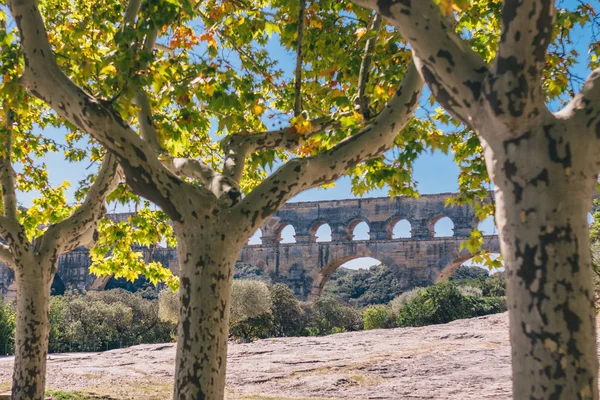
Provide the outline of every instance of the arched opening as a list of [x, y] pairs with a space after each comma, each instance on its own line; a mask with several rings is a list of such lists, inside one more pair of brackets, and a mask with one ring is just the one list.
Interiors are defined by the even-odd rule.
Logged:
[[326, 223], [322, 223], [316, 230], [314, 236], [315, 234], [315, 241], [318, 242], [331, 242], [332, 240], [332, 234], [331, 227]]
[[249, 245], [258, 245], [262, 244], [262, 233], [261, 229], [257, 229], [254, 233], [250, 238], [248, 242]]
[[434, 237], [450, 237], [454, 235], [454, 224], [450, 218], [446, 217], [442, 217], [437, 220], [434, 224], [433, 229], [433, 233]]
[[280, 232], [280, 243], [296, 243], [296, 241], [295, 237], [296, 233], [294, 228], [293, 226], [288, 224], [288, 225], [283, 228]]
[[405, 219], [396, 221], [392, 226], [391, 233], [391, 239], [407, 238], [411, 238], [411, 225], [409, 221]]
[[[436, 278], [435, 283], [449, 280], [456, 272], [461, 267], [468, 267], [463, 269], [463, 272], [469, 270], [474, 275], [480, 272], [478, 268], [485, 269], [491, 275], [504, 271], [503, 261], [501, 263], [502, 267], [490, 269], [485, 260], [481, 261], [479, 256], [470, 254], [466, 254], [450, 262], [445, 266]], [[495, 260], [500, 257], [500, 253], [492, 252], [489, 257], [491, 260]]]
[[370, 257], [360, 257], [347, 261], [338, 267], [352, 270], [356, 270], [365, 269], [367, 270], [373, 266], [376, 266], [381, 264], [380, 260]]
[[123, 289], [130, 292], [136, 292], [148, 288], [154, 288], [155, 286], [143, 275], [139, 275], [136, 280], [132, 282], [124, 278], [116, 278], [113, 276], [109, 279], [104, 288], [104, 290], [119, 289]]
[[65, 292], [66, 288], [64, 283], [58, 273], [56, 273], [53, 280], [50, 291], [51, 296], [52, 295], [63, 295]]
[[355, 241], [366, 240], [370, 240], [369, 228], [368, 224], [364, 221], [357, 221], [357, 222], [351, 225], [352, 236], [352, 240]]
[[497, 235], [497, 229], [496, 229], [494, 216], [488, 216], [485, 220], [481, 221], [478, 225], [478, 230], [482, 232], [483, 235]]

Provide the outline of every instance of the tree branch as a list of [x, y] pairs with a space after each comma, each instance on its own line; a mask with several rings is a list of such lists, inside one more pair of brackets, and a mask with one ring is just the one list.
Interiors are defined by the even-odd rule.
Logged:
[[[555, 114], [558, 117], [564, 119], [570, 119], [589, 118], [593, 122], [596, 118], [600, 117], [600, 68], [596, 68], [587, 78], [580, 92], [561, 110]], [[600, 119], [597, 123], [600, 130]]]
[[233, 196], [239, 197], [239, 181], [235, 181], [230, 177], [215, 171], [209, 166], [196, 159], [171, 157], [170, 155], [163, 155], [161, 158], [164, 164], [168, 168], [175, 174], [179, 176], [199, 181], [202, 185], [213, 193], [216, 198], [221, 198], [225, 193], [234, 192]]
[[414, 65], [411, 64], [395, 97], [389, 102], [381, 113], [366, 127], [356, 134], [347, 138], [331, 149], [312, 157], [294, 159], [288, 162], [264, 181], [235, 207], [232, 216], [238, 222], [242, 217], [250, 223], [244, 225], [244, 229], [253, 230], [262, 225], [264, 221], [292, 197], [305, 190], [335, 181], [353, 167], [364, 161], [380, 156], [393, 147], [394, 140], [411, 118], [419, 99], [423, 84]]
[[520, 116], [545, 103], [541, 85], [542, 72], [545, 67], [547, 49], [552, 37], [555, 9], [554, 0], [504, 0], [502, 14], [502, 30], [497, 53], [493, 69], [493, 77], [490, 81], [491, 88], [486, 90], [487, 97], [492, 96], [492, 101], [503, 102], [496, 107], [501, 107], [505, 113], [509, 113], [513, 116]]
[[[22, 82], [32, 94], [48, 103], [59, 115], [91, 135], [116, 156], [125, 173], [128, 185], [137, 193], [158, 205], [175, 221], [180, 220], [181, 215], [176, 206], [182, 188], [188, 185], [165, 168], [147, 143], [140, 138], [121, 118], [118, 114], [107, 102], [97, 99], [85, 92], [71, 81], [58, 66], [48, 40], [42, 17], [35, 0], [9, 0], [9, 7], [19, 29], [25, 61], [25, 67]], [[208, 205], [213, 203], [214, 195], [207, 190], [199, 197]]]
[[471, 49], [469, 45], [455, 33], [451, 22], [443, 16], [439, 7], [433, 0], [418, 0], [408, 1], [386, 0], [352, 0], [357, 4], [375, 10], [390, 21], [410, 44], [416, 56], [415, 62], [423, 78], [440, 104], [455, 117], [465, 123], [469, 122], [472, 115], [477, 112], [483, 82], [488, 73], [488, 69], [483, 59]]
[[369, 78], [371, 67], [372, 57], [380, 27], [381, 27], [382, 19], [379, 14], [375, 13], [372, 18], [367, 32], [376, 32], [377, 34], [367, 40], [365, 47], [359, 72], [358, 85], [358, 92], [355, 104], [357, 111], [361, 113], [366, 121], [371, 118], [371, 112], [369, 106], [369, 100], [366, 94], [366, 88]]
[[88, 191], [83, 202], [72, 215], [58, 223], [50, 226], [43, 235], [41, 249], [52, 252], [56, 250], [58, 254], [70, 251], [82, 246], [92, 244], [95, 240], [97, 225], [106, 212], [106, 198], [116, 187], [121, 179], [121, 175], [119, 171], [119, 165], [115, 156], [109, 153], [105, 157], [96, 179]]
[[15, 263], [13, 254], [9, 246], [8, 246], [4, 244], [0, 243], [0, 262], [1, 262], [7, 265], [11, 268], [14, 268]]
[[302, 83], [303, 61], [303, 40], [305, 24], [306, 0], [300, 0], [298, 20], [297, 39], [297, 47], [296, 51], [297, 55], [296, 59], [295, 82], [295, 92], [294, 111], [294, 115], [297, 116], [302, 112]]
[[4, 152], [3, 156], [0, 156], [0, 182], [2, 193], [2, 199], [4, 216], [18, 223], [18, 210], [15, 183], [15, 173], [12, 166], [12, 145], [14, 120], [12, 111], [4, 104], [5, 110], [6, 134], [3, 145], [4, 147]]

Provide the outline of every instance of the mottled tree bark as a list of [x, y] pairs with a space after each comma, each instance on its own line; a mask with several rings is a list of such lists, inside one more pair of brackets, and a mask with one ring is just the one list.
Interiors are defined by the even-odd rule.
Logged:
[[180, 263], [180, 303], [174, 393], [174, 399], [224, 399], [231, 293], [233, 270], [238, 253], [243, 245], [236, 242], [235, 230], [218, 217], [199, 214], [199, 218], [189, 215], [185, 223], [175, 223], [178, 242], [177, 252]]
[[523, 132], [514, 139], [497, 143], [497, 151], [486, 149], [488, 167], [496, 188], [496, 218], [506, 270], [508, 303], [513, 364], [514, 399], [596, 399], [598, 363], [596, 350], [594, 298], [587, 217], [597, 176], [584, 165], [589, 152], [565, 135], [564, 124], [556, 121]]
[[20, 262], [16, 269], [17, 295], [16, 308], [17, 314], [15, 344], [15, 361], [13, 375], [12, 400], [44, 400], [46, 371], [46, 359], [48, 351], [49, 319], [50, 291], [53, 276], [52, 267], [48, 260], [44, 261], [39, 260], [31, 254], [27, 254]]
[[586, 219], [600, 166], [598, 150], [600, 140], [600, 69], [591, 74], [582, 91], [559, 114], [548, 111], [540, 83], [553, 27], [554, 0], [508, 0], [503, 3], [502, 30], [496, 60], [488, 66], [454, 30], [451, 16], [443, 16], [436, 1], [355, 0], [355, 2], [376, 10], [391, 21], [409, 41], [418, 60], [419, 71], [437, 99], [452, 115], [477, 132], [484, 149], [488, 172], [495, 186], [496, 218], [507, 276], [513, 375], [513, 395], [515, 399], [598, 399], [598, 366], [589, 242]]
[[50, 292], [53, 278], [55, 274], [59, 255], [83, 245], [89, 245], [94, 242], [98, 222], [106, 212], [105, 203], [106, 196], [115, 188], [119, 180], [118, 165], [112, 156], [106, 156], [95, 182], [90, 188], [84, 201], [71, 216], [56, 224], [50, 225], [43, 234], [32, 242], [27, 236], [25, 228], [19, 223], [18, 219], [9, 217], [10, 213], [0, 216], [0, 235], [7, 243], [0, 246], [0, 259], [14, 269], [17, 286], [17, 314], [15, 338], [16, 342], [15, 361], [12, 386], [12, 400], [44, 400], [45, 385], [46, 359], [48, 349]]

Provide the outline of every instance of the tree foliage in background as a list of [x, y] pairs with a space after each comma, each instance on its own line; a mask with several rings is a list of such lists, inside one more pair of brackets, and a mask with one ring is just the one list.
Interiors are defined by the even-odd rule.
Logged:
[[14, 334], [16, 322], [16, 314], [14, 304], [10, 303], [5, 303], [3, 299], [0, 296], [0, 355], [12, 354], [14, 347]]
[[402, 282], [394, 273], [390, 267], [383, 265], [372, 266], [368, 269], [352, 270], [344, 268], [339, 268], [329, 279], [324, 287], [324, 293], [333, 296], [346, 303], [359, 308], [373, 304], [387, 304], [393, 299], [405, 290], [406, 282]]
[[383, 329], [395, 327], [394, 314], [391, 307], [383, 305], [377, 305], [375, 306], [371, 306], [365, 309], [362, 314], [363, 321], [365, 330], [378, 329]]

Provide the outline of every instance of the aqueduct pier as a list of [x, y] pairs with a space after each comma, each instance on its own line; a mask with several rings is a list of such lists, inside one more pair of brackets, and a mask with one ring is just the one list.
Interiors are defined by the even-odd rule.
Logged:
[[[240, 254], [239, 262], [253, 265], [261, 269], [275, 281], [286, 283], [301, 299], [319, 295], [328, 278], [343, 264], [350, 260], [363, 257], [372, 257], [391, 267], [407, 290], [416, 286], [422, 286], [447, 279], [456, 268], [472, 256], [466, 250], [460, 251], [459, 246], [478, 223], [473, 209], [468, 206], [445, 207], [446, 199], [455, 195], [449, 193], [430, 195], [424, 195], [417, 199], [404, 197], [390, 198], [374, 198], [288, 203], [260, 229], [262, 244], [246, 245]], [[60, 256], [57, 277], [66, 288], [85, 290], [102, 290], [109, 279], [96, 277], [88, 272], [90, 260], [86, 249], [80, 249]], [[178, 269], [175, 248], [158, 248], [151, 251], [143, 249], [145, 259], [158, 261], [177, 273]], [[9, 299], [14, 297], [14, 274], [7, 266], [0, 266], [0, 294]], [[454, 225], [452, 236], [436, 237], [434, 227], [437, 221], [446, 216]], [[394, 238], [394, 226], [405, 219], [410, 225], [410, 237]], [[353, 240], [355, 226], [364, 221], [369, 227], [369, 240]], [[484, 249], [493, 252], [499, 252], [499, 241], [497, 236], [484, 236]], [[290, 225], [294, 227], [296, 243], [281, 243], [282, 230]], [[323, 225], [328, 225], [331, 232], [331, 241], [317, 241], [316, 231]], [[128, 214], [113, 214], [111, 218], [126, 219]]]

